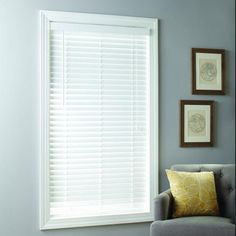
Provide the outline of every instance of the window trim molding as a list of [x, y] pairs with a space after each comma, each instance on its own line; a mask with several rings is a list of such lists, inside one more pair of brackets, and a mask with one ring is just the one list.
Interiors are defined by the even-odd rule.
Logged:
[[[158, 129], [159, 125], [158, 100], [158, 19], [152, 18], [121, 16], [82, 13], [49, 11], [40, 11], [40, 37], [41, 35], [40, 44], [40, 94], [40, 150], [40, 204], [40, 230], [80, 227], [89, 226], [102, 225], [121, 224], [143, 222], [151, 222], [154, 218], [154, 210], [153, 199], [156, 195], [158, 191], [158, 174], [159, 138]], [[49, 91], [47, 81], [49, 77], [49, 52], [48, 48], [49, 44], [49, 32], [50, 22], [77, 22], [92, 24], [107, 24], [120, 26], [143, 27], [151, 30], [150, 50], [150, 57], [151, 61], [150, 68], [150, 115], [151, 119], [150, 124], [152, 128], [150, 134], [151, 147], [150, 150], [150, 174], [151, 178], [150, 201], [150, 212], [147, 214], [145, 213], [97, 217], [89, 217], [90, 220], [74, 218], [50, 220], [49, 213], [49, 179], [48, 134], [48, 114], [49, 108], [47, 103], [49, 98]], [[90, 222], [92, 218], [94, 222]]]

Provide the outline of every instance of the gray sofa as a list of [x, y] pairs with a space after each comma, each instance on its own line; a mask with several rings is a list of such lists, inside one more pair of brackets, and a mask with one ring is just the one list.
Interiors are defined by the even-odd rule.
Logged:
[[220, 216], [198, 216], [184, 217], [172, 219], [171, 217], [174, 205], [174, 201], [170, 190], [165, 191], [157, 196], [154, 203], [155, 209], [155, 221], [151, 224], [150, 233], [151, 236], [235, 236], [235, 165], [230, 164], [226, 165], [207, 164], [199, 165], [193, 164], [195, 165], [175, 165], [171, 167], [172, 170], [193, 172], [208, 171], [213, 171], [215, 178], [217, 197], [218, 203], [220, 210]]

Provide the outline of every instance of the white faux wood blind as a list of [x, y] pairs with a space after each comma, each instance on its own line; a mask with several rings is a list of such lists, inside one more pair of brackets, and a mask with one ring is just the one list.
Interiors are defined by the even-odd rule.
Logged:
[[54, 29], [50, 30], [50, 49], [49, 112], [49, 193], [50, 215], [53, 218], [102, 216], [142, 213], [150, 211], [150, 121], [149, 55], [149, 36], [145, 34], [133, 34], [133, 29], [129, 32], [128, 27], [125, 33], [116, 32], [114, 25], [114, 31], [108, 34], [96, 32], [85, 32], [78, 30]]

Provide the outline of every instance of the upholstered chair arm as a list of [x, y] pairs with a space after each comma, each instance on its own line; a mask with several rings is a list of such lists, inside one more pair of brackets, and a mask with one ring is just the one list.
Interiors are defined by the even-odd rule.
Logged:
[[159, 194], [154, 200], [154, 217], [155, 221], [158, 220], [165, 220], [169, 219], [172, 213], [173, 205], [173, 197], [171, 193], [170, 189], [167, 190]]
[[232, 191], [229, 197], [229, 202], [230, 200], [231, 206], [230, 204], [231, 207], [229, 211], [230, 211], [231, 219], [234, 224], [236, 224], [236, 214], [235, 209], [236, 205], [235, 198], [235, 189], [233, 190]]

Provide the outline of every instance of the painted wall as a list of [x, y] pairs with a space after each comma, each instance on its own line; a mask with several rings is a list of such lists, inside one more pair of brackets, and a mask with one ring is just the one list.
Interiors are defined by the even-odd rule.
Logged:
[[[235, 43], [235, 0], [229, 0], [75, 0], [0, 0], [0, 236], [7, 236], [102, 236], [149, 236], [149, 224], [136, 224], [61, 230], [57, 230], [42, 232], [38, 230], [39, 200], [39, 101], [39, 11], [41, 9], [137, 16], [156, 17], [160, 19], [160, 137], [160, 191], [168, 187], [164, 170], [173, 164], [182, 163], [232, 163], [235, 159], [235, 149], [234, 145], [235, 137], [235, 112], [234, 107], [235, 89]], [[212, 99], [217, 102], [216, 117], [216, 145], [212, 148], [179, 148], [179, 99]], [[191, 82], [190, 51], [192, 47], [223, 48], [227, 50], [226, 58], [227, 82], [227, 96], [203, 96], [191, 95]]]

